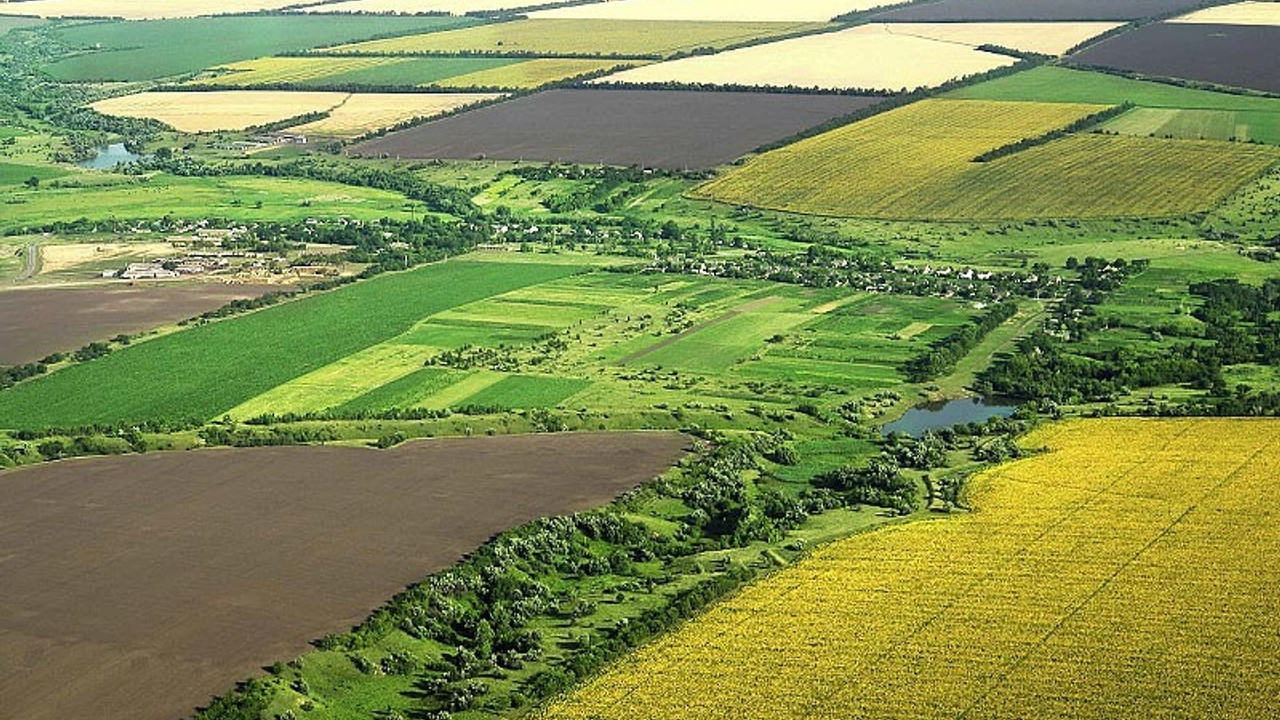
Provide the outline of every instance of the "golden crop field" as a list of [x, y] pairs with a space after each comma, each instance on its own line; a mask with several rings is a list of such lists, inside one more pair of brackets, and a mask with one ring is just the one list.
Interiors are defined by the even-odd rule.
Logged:
[[826, 21], [850, 12], [866, 10], [885, 5], [892, 4], [895, 0], [806, 0], [802, 2], [781, 2], [774, 0], [611, 0], [604, 2], [577, 5], [534, 12], [530, 17], [543, 18], [589, 18], [631, 20], [740, 21]]
[[338, 106], [348, 97], [347, 93], [324, 92], [250, 91], [171, 92], [145, 92], [96, 102], [91, 106], [101, 113], [114, 116], [156, 119], [182, 132], [207, 132], [223, 130], [238, 130], [279, 121], [314, 112], [324, 112]]
[[1169, 22], [1181, 23], [1280, 26], [1280, 2], [1240, 2], [1234, 4], [1205, 8], [1174, 19]]
[[631, 655], [543, 714], [546, 720], [663, 720], [900, 718], [904, 720], [1014, 718], [1097, 720], [1117, 718], [1273, 718], [1280, 684], [1280, 575], [1270, 569], [1280, 550], [1280, 497], [1273, 489], [1280, 458], [1280, 422], [1270, 420], [1198, 419], [1164, 420], [1120, 419], [1075, 422], [1046, 427], [1027, 441], [1050, 452], [990, 470], [974, 480], [972, 514], [893, 527], [839, 541], [720, 604], [673, 633]]
[[806, 36], [714, 54], [683, 58], [624, 72], [601, 79], [599, 83], [638, 83], [671, 82], [692, 84], [814, 87], [828, 89], [866, 89], [894, 91], [939, 85], [949, 80], [985, 72], [1015, 63], [1015, 58], [977, 50], [962, 44], [891, 33], [882, 25], [865, 25], [841, 31]]
[[192, 17], [201, 15], [239, 13], [279, 9], [295, 3], [288, 0], [133, 0], [126, 2], [118, 0], [30, 0], [22, 2], [12, 2], [0, 3], [0, 14], [13, 15], [33, 15], [43, 17], [120, 17], [133, 20]]
[[482, 12], [515, 9], [528, 5], [532, 2], [537, 4], [537, 0], [347, 0], [342, 2], [335, 2], [299, 8], [301, 12], [318, 13], [393, 13], [408, 14], [445, 12], [456, 15], [464, 15], [469, 12]]
[[971, 162], [977, 155], [1023, 138], [1033, 138], [1102, 109], [1091, 105], [974, 101], [933, 99], [906, 106], [767, 153], [694, 190], [695, 195], [731, 203], [819, 215], [946, 220], [976, 220], [1174, 215], [1205, 210], [1280, 159], [1280, 150], [1270, 147], [1206, 141], [1184, 141], [1079, 134], [985, 163]]
[[217, 66], [214, 70], [225, 71], [222, 74], [193, 81], [192, 85], [243, 86], [310, 82], [354, 72], [404, 63], [409, 59], [389, 57], [265, 57]]
[[642, 65], [644, 61], [634, 61], [540, 58], [458, 76], [439, 81], [434, 85], [444, 88], [465, 89], [474, 88], [533, 89], [550, 83], [584, 75], [601, 72], [620, 66]]
[[328, 117], [291, 128], [291, 132], [346, 138], [355, 137], [385, 128], [416, 118], [429, 118], [473, 104], [494, 99], [501, 95], [478, 93], [451, 93], [425, 94], [393, 93], [388, 94], [360, 93], [351, 95], [346, 101], [331, 110]]
[[343, 45], [331, 49], [333, 53], [406, 54], [474, 52], [501, 54], [636, 56], [664, 56], [705, 47], [722, 48], [762, 38], [789, 34], [822, 27], [821, 24], [792, 22], [787, 23], [642, 21], [544, 19], [496, 23], [460, 29]]
[[972, 46], [991, 45], [1049, 55], [1060, 55], [1083, 42], [1118, 27], [1120, 23], [1104, 22], [974, 22], [970, 23], [896, 23], [878, 25], [891, 34], [911, 36]]

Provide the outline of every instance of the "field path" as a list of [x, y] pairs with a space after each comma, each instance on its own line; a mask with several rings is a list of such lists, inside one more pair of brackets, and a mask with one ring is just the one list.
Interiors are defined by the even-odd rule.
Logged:
[[15, 282], [22, 282], [32, 278], [36, 275], [39, 269], [39, 250], [37, 242], [30, 242], [27, 247], [25, 261], [26, 261], [24, 270], [15, 278]]

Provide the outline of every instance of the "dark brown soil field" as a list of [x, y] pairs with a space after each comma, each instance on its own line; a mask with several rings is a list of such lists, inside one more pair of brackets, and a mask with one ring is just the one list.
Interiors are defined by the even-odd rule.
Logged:
[[694, 170], [708, 169], [737, 158], [765, 144], [779, 140], [877, 102], [879, 98], [846, 96], [762, 93], [625, 90], [554, 90], [456, 115], [358, 145], [353, 151], [358, 155], [414, 158], [527, 160]]
[[1071, 62], [1086, 65], [1117, 68], [1153, 76], [1191, 80], [1276, 93], [1280, 93], [1280, 27], [1203, 24], [1162, 24], [1149, 25], [1106, 40], [1070, 57]]
[[269, 286], [213, 284], [200, 285], [25, 289], [0, 292], [0, 366], [32, 362], [55, 352], [75, 350], [90, 342], [101, 341], [122, 333], [133, 334], [195, 316], [222, 306], [234, 299], [252, 298], [280, 288]]
[[688, 439], [675, 433], [614, 433], [472, 438], [415, 442], [390, 451], [329, 447], [212, 450], [69, 461], [0, 473], [0, 717], [4, 720], [175, 720], [276, 660], [292, 658], [308, 649], [308, 640], [349, 628], [404, 587], [450, 565], [496, 533], [541, 516], [591, 508], [662, 472], [682, 454]]
[[1201, 6], [1200, 0], [940, 0], [939, 2], [925, 3], [888, 11], [875, 15], [876, 21], [917, 22], [988, 21], [1048, 21], [1131, 20], [1162, 16], [1170, 13], [1187, 11]]

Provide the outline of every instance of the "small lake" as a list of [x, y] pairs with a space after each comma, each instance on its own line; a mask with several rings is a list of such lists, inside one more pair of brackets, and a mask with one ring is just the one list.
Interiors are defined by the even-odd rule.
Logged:
[[110, 169], [122, 164], [133, 162], [142, 159], [141, 155], [128, 151], [122, 143], [117, 143], [97, 148], [97, 156], [77, 163], [77, 166], [94, 169]]
[[918, 437], [928, 430], [936, 430], [973, 422], [982, 423], [993, 417], [1008, 417], [1017, 409], [1015, 405], [999, 404], [996, 400], [989, 403], [981, 398], [968, 397], [944, 402], [930, 403], [911, 408], [901, 419], [883, 426], [882, 431], [886, 436], [894, 432], [904, 432], [914, 437]]

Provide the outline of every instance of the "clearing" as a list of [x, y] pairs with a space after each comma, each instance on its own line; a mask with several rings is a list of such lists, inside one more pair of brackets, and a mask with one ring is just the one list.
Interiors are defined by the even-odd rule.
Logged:
[[1280, 424], [1266, 420], [1147, 420], [1124, 419], [1051, 425], [1026, 440], [1050, 452], [990, 470], [974, 480], [970, 499], [980, 513], [892, 527], [841, 540], [721, 603], [669, 635], [627, 657], [545, 713], [548, 720], [706, 720], [725, 717], [842, 719], [851, 717], [976, 718], [1032, 717], [1089, 720], [1115, 717], [1118, 707], [1131, 716], [1272, 718], [1280, 673], [1267, 659], [1280, 655], [1279, 581], [1274, 573], [1260, 572], [1280, 550], [1280, 534], [1273, 520], [1280, 503], [1270, 489], [1280, 457]]
[[539, 517], [593, 508], [664, 471], [681, 456], [688, 440], [672, 432], [477, 438], [415, 442], [385, 452], [359, 448], [315, 447], [197, 451], [68, 461], [0, 474], [0, 548], [5, 580], [0, 589], [0, 719], [49, 720], [72, 717], [105, 720], [168, 720], [189, 715], [194, 708], [275, 659], [303, 654], [310, 640], [347, 629], [404, 587], [448, 566], [496, 533]]
[[[985, 72], [1015, 63], [1015, 58], [982, 51], [960, 44], [891, 33], [883, 25], [868, 25], [840, 31], [807, 36], [715, 54], [685, 58], [629, 70], [594, 81], [599, 84], [620, 83], [673, 83], [893, 91], [938, 85], [953, 79]], [[824, 57], [824, 63], [814, 63], [814, 57]]]
[[878, 99], [852, 96], [664, 91], [553, 90], [445, 118], [358, 145], [353, 152], [366, 156], [429, 158], [537, 160], [683, 169], [706, 169], [729, 161], [767, 143], [776, 141], [875, 103]]

